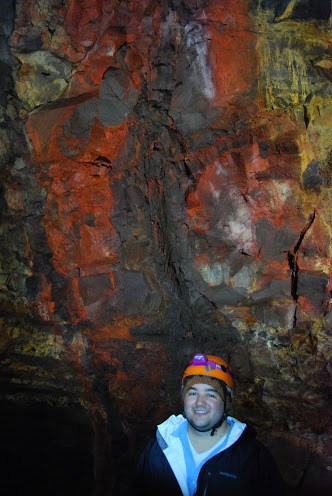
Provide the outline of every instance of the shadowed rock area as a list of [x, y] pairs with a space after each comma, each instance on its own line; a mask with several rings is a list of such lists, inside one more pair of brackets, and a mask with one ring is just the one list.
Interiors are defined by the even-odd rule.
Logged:
[[236, 379], [233, 415], [254, 426], [275, 457], [293, 495], [330, 494], [332, 482], [331, 393], [331, 117], [332, 113], [331, 8], [330, 1], [141, 0], [8, 0], [3, 4], [0, 25], [0, 217], [0, 410], [6, 494], [19, 494], [28, 488], [42, 494], [129, 495], [136, 456], [156, 426], [170, 413], [180, 412], [179, 387], [181, 373], [191, 354], [197, 351], [218, 353], [230, 362]]

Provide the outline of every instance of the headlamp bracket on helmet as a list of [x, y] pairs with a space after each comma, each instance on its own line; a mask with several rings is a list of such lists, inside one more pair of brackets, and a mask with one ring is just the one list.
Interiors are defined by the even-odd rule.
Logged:
[[194, 355], [190, 364], [190, 365], [199, 366], [205, 366], [207, 371], [217, 369], [221, 370], [226, 373], [230, 373], [228, 369], [225, 366], [221, 365], [209, 360], [206, 355], [202, 354], [197, 354], [195, 355]]

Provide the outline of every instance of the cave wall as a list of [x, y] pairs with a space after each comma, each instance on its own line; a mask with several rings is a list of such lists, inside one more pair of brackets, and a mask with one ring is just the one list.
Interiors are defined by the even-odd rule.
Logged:
[[[229, 360], [236, 378], [234, 415], [253, 424], [273, 452], [295, 495], [318, 489], [323, 496], [331, 486], [331, 445], [329, 391], [331, 376], [331, 109], [331, 7], [329, 1], [166, 0], [162, 1], [106, 0], [10, 0], [2, 7], [0, 128], [1, 188], [0, 295], [1, 403], [7, 432], [1, 439], [12, 448], [12, 466], [25, 466], [28, 452], [17, 459], [18, 443], [11, 443], [15, 431], [24, 431], [20, 411], [34, 431], [40, 423], [51, 433], [54, 460], [66, 454], [74, 459], [86, 449], [81, 462], [87, 469], [86, 494], [126, 493], [131, 473], [128, 465], [157, 423], [180, 406], [178, 397], [180, 373], [192, 351], [212, 351]], [[41, 453], [42, 440], [34, 450], [36, 459]], [[63, 481], [71, 477], [60, 468]], [[40, 486], [47, 488], [48, 475]]]

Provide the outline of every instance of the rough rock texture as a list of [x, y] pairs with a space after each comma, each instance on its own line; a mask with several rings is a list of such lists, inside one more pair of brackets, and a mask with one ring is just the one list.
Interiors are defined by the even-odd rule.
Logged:
[[[1, 60], [0, 135], [1, 180], [0, 301], [2, 331], [0, 338], [2, 441], [8, 449], [8, 484], [55, 494], [128, 494], [133, 459], [156, 423], [178, 408], [179, 375], [192, 351], [214, 351], [230, 361], [236, 377], [234, 415], [253, 424], [274, 453], [293, 494], [328, 494], [331, 487], [332, 445], [328, 397], [331, 378], [331, 157], [332, 73], [330, 24], [331, 6], [328, 0], [249, 1], [243, 0], [38, 0], [8, 0], [2, 7], [0, 31]], [[38, 465], [40, 474], [37, 478], [33, 466]]]

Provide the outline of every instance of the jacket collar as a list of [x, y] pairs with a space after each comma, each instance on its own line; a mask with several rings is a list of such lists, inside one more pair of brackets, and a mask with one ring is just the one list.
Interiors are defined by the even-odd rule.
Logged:
[[[173, 415], [163, 422], [162, 424], [158, 425], [157, 434], [158, 442], [162, 450], [171, 445], [177, 444], [176, 440], [178, 431], [181, 426], [185, 423], [187, 424], [187, 420], [186, 420], [181, 413], [180, 415]], [[223, 449], [226, 449], [237, 441], [243, 433], [246, 428], [246, 424], [241, 422], [233, 417], [227, 416], [227, 421], [230, 425], [231, 431], [229, 435], [227, 444], [225, 445]]]

